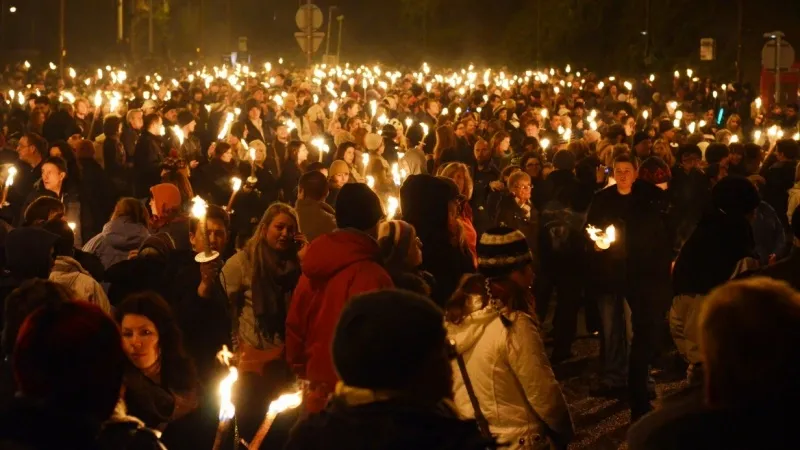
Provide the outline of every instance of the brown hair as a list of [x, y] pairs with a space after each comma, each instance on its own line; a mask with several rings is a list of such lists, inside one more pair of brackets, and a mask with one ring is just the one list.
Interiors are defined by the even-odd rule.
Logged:
[[[529, 313], [533, 310], [533, 299], [529, 290], [521, 286], [506, 276], [488, 279], [483, 274], [472, 274], [463, 278], [459, 286], [445, 305], [445, 318], [448, 323], [459, 324], [474, 311], [482, 309], [489, 303], [490, 298], [498, 303], [498, 307], [507, 309], [511, 311], [518, 311]], [[477, 308], [473, 307], [474, 303], [469, 300], [477, 297], [481, 300]]]
[[699, 319], [699, 344], [705, 368], [707, 402], [714, 407], [732, 407], [747, 406], [756, 403], [781, 401], [786, 398], [796, 399], [800, 393], [800, 295], [784, 282], [762, 277], [757, 277], [744, 280], [734, 281], [717, 288], [710, 293], [703, 304]]
[[137, 199], [130, 197], [123, 197], [116, 204], [110, 220], [123, 217], [129, 218], [134, 223], [140, 224], [148, 227], [150, 224], [150, 216], [146, 207]]
[[457, 138], [452, 127], [447, 125], [437, 127], [435, 134], [436, 142], [433, 152], [435, 164], [438, 165], [444, 150], [451, 149], [455, 149], [457, 146]]

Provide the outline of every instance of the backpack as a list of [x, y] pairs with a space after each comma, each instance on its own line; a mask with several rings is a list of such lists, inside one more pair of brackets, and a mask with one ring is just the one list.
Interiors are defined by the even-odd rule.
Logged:
[[550, 256], [559, 258], [579, 253], [582, 249], [582, 227], [584, 220], [583, 214], [578, 213], [555, 200], [548, 203], [543, 210], [541, 214], [541, 223], [543, 224], [542, 243], [542, 251]]

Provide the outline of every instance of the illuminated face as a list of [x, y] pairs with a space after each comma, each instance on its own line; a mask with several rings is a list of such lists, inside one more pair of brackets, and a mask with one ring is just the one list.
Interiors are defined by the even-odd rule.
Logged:
[[301, 145], [299, 149], [298, 150], [298, 164], [305, 162], [308, 158], [308, 151], [305, 145]]
[[47, 163], [42, 166], [42, 181], [46, 189], [56, 193], [60, 193], [63, 180], [65, 179], [66, 173], [60, 171], [56, 165], [49, 163]]
[[350, 174], [346, 172], [344, 173], [338, 173], [333, 177], [336, 187], [340, 188], [344, 186], [349, 180]]
[[465, 176], [463, 172], [459, 170], [454, 173], [452, 178], [453, 180], [456, 184], [460, 193], [464, 193], [466, 190], [466, 180]]
[[144, 316], [135, 314], [126, 314], [123, 318], [121, 325], [121, 331], [123, 343], [123, 347], [132, 364], [140, 370], [145, 370], [151, 368], [158, 362], [160, 355], [159, 338], [159, 334], [155, 325], [151, 320]]
[[532, 187], [530, 178], [524, 177], [518, 180], [511, 189], [514, 194], [521, 202], [525, 202], [529, 201], [531, 197]]
[[626, 162], [621, 162], [614, 165], [614, 177], [618, 187], [618, 189], [626, 190], [630, 190], [637, 176], [637, 172], [632, 163]]
[[224, 163], [229, 163], [232, 161], [233, 157], [233, 153], [231, 149], [230, 149], [224, 153], [220, 158]]
[[[225, 248], [227, 241], [227, 230], [225, 227], [224, 223], [218, 220], [209, 218], [206, 222], [206, 230], [209, 247], [214, 251], [220, 252]], [[190, 242], [194, 250], [198, 252], [205, 251], [205, 243], [201, 235], [195, 233], [190, 235]]]
[[355, 148], [353, 147], [348, 147], [345, 152], [344, 155], [344, 161], [351, 165], [354, 164], [355, 156]]
[[294, 237], [297, 231], [297, 225], [291, 216], [282, 213], [275, 217], [265, 231], [265, 236], [268, 246], [274, 250], [279, 251], [285, 251], [290, 249], [293, 245]]

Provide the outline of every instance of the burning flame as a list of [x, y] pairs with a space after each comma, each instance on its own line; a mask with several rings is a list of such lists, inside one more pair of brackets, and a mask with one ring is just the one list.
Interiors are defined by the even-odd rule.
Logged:
[[14, 179], [17, 173], [17, 169], [15, 167], [11, 166], [8, 170], [8, 175], [5, 182], [5, 187], [9, 187], [13, 185]]
[[616, 231], [614, 225], [609, 225], [604, 232], [590, 224], [585, 228], [591, 240], [596, 244], [598, 248], [605, 250], [609, 248], [612, 243], [616, 241]]
[[399, 207], [399, 202], [397, 198], [393, 196], [389, 196], [387, 199], [387, 219], [390, 220], [394, 217]]
[[191, 212], [194, 217], [201, 220], [205, 218], [207, 210], [207, 205], [206, 201], [199, 196], [195, 196], [192, 200], [193, 206], [192, 204]]
[[172, 125], [172, 130], [175, 134], [178, 139], [180, 145], [182, 146], [184, 142], [185, 137], [183, 131], [178, 125], [174, 125], [173, 127]]
[[277, 399], [270, 403], [267, 414], [268, 415], [276, 416], [281, 413], [287, 410], [299, 407], [302, 403], [302, 391], [298, 391], [296, 392], [282, 395]]
[[369, 175], [366, 178], [368, 187], [372, 189], [375, 185], [375, 179], [373, 176]]
[[735, 135], [735, 134], [731, 136], [729, 143], [733, 144], [734, 143], [738, 143], [739, 141], [738, 135]]
[[238, 379], [238, 370], [234, 367], [229, 367], [229, 374], [221, 381], [219, 386], [220, 404], [219, 420], [231, 420], [235, 415], [235, 406], [232, 401], [232, 392], [233, 386]]
[[232, 187], [233, 192], [238, 192], [241, 188], [242, 184], [242, 180], [240, 178], [236, 177], [232, 177], [231, 181]]

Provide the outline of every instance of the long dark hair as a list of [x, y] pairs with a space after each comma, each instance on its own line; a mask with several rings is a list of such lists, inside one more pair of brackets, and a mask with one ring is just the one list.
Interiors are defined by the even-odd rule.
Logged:
[[161, 384], [168, 389], [180, 392], [190, 391], [196, 388], [199, 384], [197, 373], [193, 362], [184, 350], [182, 340], [182, 333], [176, 322], [169, 304], [157, 293], [151, 291], [131, 295], [120, 304], [116, 312], [116, 320], [120, 325], [125, 315], [138, 315], [146, 317], [155, 324], [159, 337], [159, 342], [161, 366]]
[[[463, 278], [459, 286], [445, 305], [445, 320], [450, 323], [459, 324], [474, 311], [486, 307], [491, 299], [495, 301], [498, 307], [511, 311], [518, 311], [529, 313], [533, 310], [533, 298], [529, 290], [521, 286], [506, 276], [491, 278], [487, 278], [481, 274], [472, 274]], [[481, 302], [478, 309], [474, 309], [469, 299], [479, 297]]]

